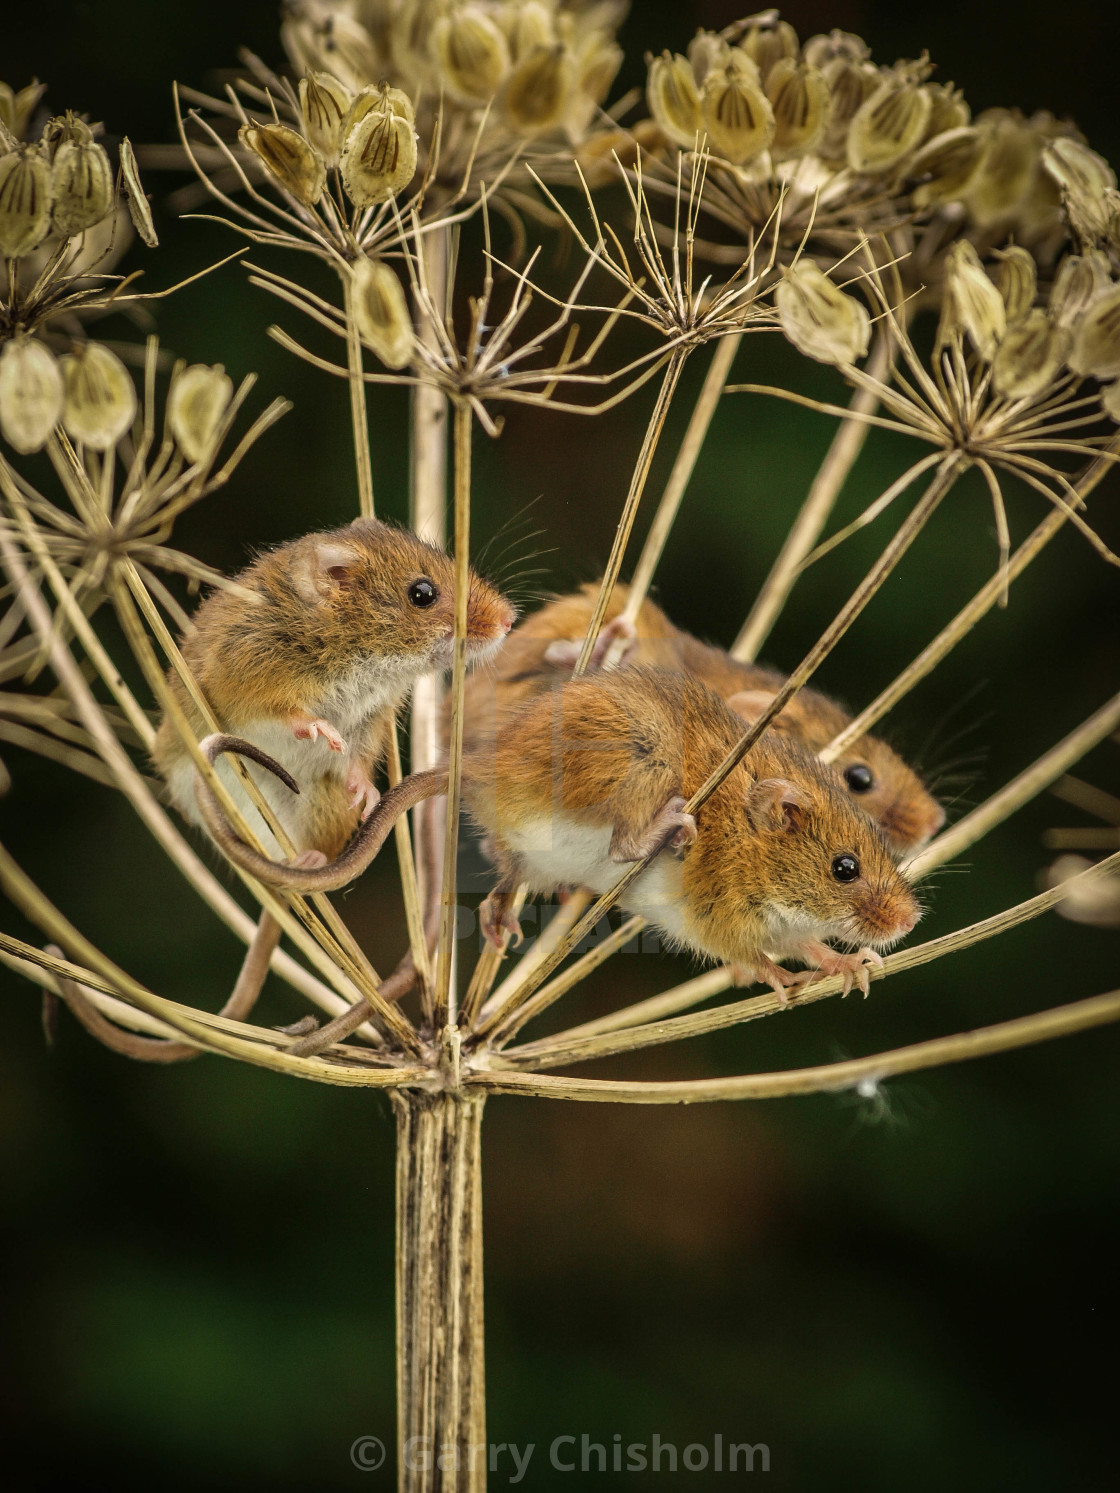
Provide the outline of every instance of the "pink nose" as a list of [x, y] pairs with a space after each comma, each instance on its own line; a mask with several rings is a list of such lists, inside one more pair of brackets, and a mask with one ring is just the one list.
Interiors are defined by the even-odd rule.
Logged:
[[902, 915], [899, 919], [899, 926], [904, 933], [909, 933], [916, 925], [920, 917], [920, 911], [916, 910], [913, 912]]

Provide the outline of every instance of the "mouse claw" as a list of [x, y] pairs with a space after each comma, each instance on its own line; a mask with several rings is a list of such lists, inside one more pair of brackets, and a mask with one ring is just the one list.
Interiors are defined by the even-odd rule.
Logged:
[[[636, 646], [636, 628], [632, 622], [621, 616], [613, 619], [602, 626], [588, 661], [587, 672], [601, 669], [608, 654], [616, 641], [623, 640], [625, 645], [618, 660], [619, 667], [626, 662]], [[571, 669], [577, 662], [584, 643], [581, 639], [556, 639], [548, 645], [544, 653], [544, 662], [552, 667]]]
[[348, 807], [352, 809], [360, 808], [363, 822], [371, 815], [381, 801], [381, 793], [363, 770], [358, 768], [353, 768], [347, 777], [345, 785], [347, 793], [351, 795]]
[[346, 743], [335, 727], [329, 722], [321, 718], [297, 717], [292, 722], [292, 730], [295, 737], [300, 740], [314, 741], [320, 738], [324, 740], [332, 751], [341, 753], [347, 750]]
[[740, 987], [756, 983], [765, 983], [771, 988], [783, 1008], [791, 1005], [791, 993], [808, 981], [815, 972], [805, 971], [790, 971], [763, 956], [755, 967], [733, 964], [729, 966], [735, 986]]
[[510, 947], [518, 947], [523, 941], [523, 935], [519, 922], [511, 910], [512, 894], [494, 889], [483, 901], [479, 910], [479, 927], [488, 941], [504, 953], [506, 946], [506, 934], [510, 935]]

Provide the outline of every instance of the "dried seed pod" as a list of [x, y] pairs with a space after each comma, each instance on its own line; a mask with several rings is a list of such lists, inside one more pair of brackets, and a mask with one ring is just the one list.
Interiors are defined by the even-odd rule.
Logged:
[[880, 84], [879, 70], [867, 62], [839, 57], [824, 64], [821, 70], [829, 87], [829, 109], [825, 132], [816, 149], [823, 158], [832, 161], [846, 160], [848, 130], [852, 119], [869, 96]]
[[848, 162], [853, 170], [863, 173], [880, 173], [895, 167], [921, 144], [925, 137], [932, 107], [931, 97], [907, 71], [888, 77], [858, 109], [849, 126], [847, 149]]
[[775, 120], [770, 101], [755, 78], [748, 60], [734, 53], [726, 67], [708, 75], [702, 93], [702, 118], [712, 152], [735, 164], [742, 164], [753, 159], [769, 146], [774, 136]]
[[361, 89], [354, 97], [343, 119], [340, 129], [340, 141], [343, 146], [356, 125], [369, 114], [387, 109], [410, 125], [415, 124], [415, 111], [410, 97], [402, 90], [384, 82]]
[[193, 464], [211, 457], [216, 447], [221, 426], [233, 396], [233, 384], [222, 365], [208, 365], [198, 364], [183, 369], [174, 380], [168, 393], [167, 408], [168, 425], [174, 438], [187, 460]]
[[1011, 215], [1031, 188], [1040, 156], [1039, 136], [1012, 116], [989, 110], [976, 121], [986, 138], [986, 147], [981, 164], [971, 182], [965, 200], [971, 216], [979, 226], [986, 227]]
[[836, 62], [859, 63], [866, 61], [870, 56], [870, 49], [860, 36], [837, 29], [825, 34], [817, 34], [807, 40], [801, 51], [802, 60], [808, 64], [827, 71], [829, 65]]
[[311, 72], [299, 80], [300, 107], [307, 139], [328, 168], [336, 167], [342, 138], [342, 126], [351, 105], [350, 93], [339, 80], [324, 72]]
[[824, 133], [829, 114], [829, 88], [823, 72], [791, 58], [782, 58], [775, 63], [768, 74], [765, 90], [773, 111], [774, 125], [772, 148], [778, 155], [796, 155], [812, 149]]
[[46, 90], [45, 84], [35, 81], [16, 92], [7, 83], [0, 83], [0, 121], [17, 140], [22, 140], [29, 120], [36, 106]]
[[355, 321], [361, 336], [384, 365], [394, 369], [404, 367], [411, 359], [414, 341], [413, 329], [403, 288], [397, 276], [387, 263], [363, 257], [355, 262], [352, 268], [351, 302]]
[[1112, 283], [1111, 270], [1107, 256], [1098, 250], [1092, 250], [1083, 255], [1067, 255], [1061, 262], [1055, 275], [1050, 297], [1049, 309], [1051, 318], [1057, 325], [1072, 329], [1081, 321], [1095, 301], [1109, 289]]
[[917, 152], [906, 168], [907, 178], [917, 183], [911, 194], [912, 205], [920, 211], [959, 200], [979, 168], [984, 154], [984, 141], [980, 131], [963, 126], [935, 136]]
[[781, 60], [797, 58], [801, 46], [796, 31], [789, 23], [778, 20], [770, 24], [757, 24], [750, 27], [740, 41], [739, 47], [758, 67], [761, 82], [766, 85], [772, 68]]
[[47, 235], [50, 229], [53, 194], [50, 168], [44, 156], [37, 149], [26, 147], [0, 158], [0, 255], [11, 260], [30, 253]]
[[506, 120], [515, 132], [524, 135], [533, 135], [558, 126], [563, 120], [574, 88], [575, 74], [571, 58], [562, 45], [536, 47], [515, 65], [506, 82], [502, 98], [502, 105]]
[[851, 364], [866, 354], [870, 335], [870, 318], [863, 304], [841, 290], [810, 260], [801, 258], [787, 270], [775, 293], [775, 301], [782, 331], [800, 352], [816, 361], [841, 365]]
[[451, 95], [469, 103], [483, 103], [496, 94], [510, 65], [509, 48], [503, 32], [480, 5], [466, 5], [439, 19], [434, 27], [432, 39], [441, 77]]
[[1053, 139], [1044, 149], [1042, 155], [1043, 168], [1058, 187], [1072, 228], [1080, 242], [1091, 244], [1107, 237], [1112, 208], [1112, 198], [1117, 186], [1117, 178], [1106, 160], [1079, 140], [1069, 137]]
[[606, 32], [596, 31], [586, 38], [576, 51], [576, 88], [582, 96], [596, 106], [603, 104], [625, 58], [621, 48]]
[[341, 173], [345, 190], [356, 207], [363, 208], [383, 202], [402, 191], [412, 180], [417, 168], [417, 137], [411, 122], [394, 111], [391, 100], [385, 99], [380, 108], [367, 112], [346, 135], [340, 158]]
[[512, 62], [519, 62], [538, 47], [553, 45], [557, 39], [553, 12], [540, 0], [512, 0], [498, 14], [497, 19], [505, 34]]
[[105, 217], [113, 204], [114, 188], [112, 169], [105, 148], [92, 141], [79, 143], [68, 140], [60, 144], [55, 154], [52, 170], [52, 189], [53, 193], [52, 222], [54, 229], [61, 237], [68, 238], [89, 229]]
[[1069, 356], [1069, 365], [1077, 374], [1105, 379], [1120, 377], [1120, 285], [1113, 285], [1111, 289], [1098, 296], [1073, 329], [1073, 346]]
[[296, 17], [285, 21], [281, 28], [281, 37], [285, 50], [301, 72], [323, 71], [338, 79], [352, 91], [357, 91], [377, 77], [383, 69], [373, 38], [364, 26], [340, 7], [332, 5], [322, 18]]
[[152, 217], [149, 201], [143, 190], [138, 171], [134, 151], [128, 137], [124, 137], [121, 142], [119, 153], [121, 172], [127, 199], [129, 213], [133, 225], [147, 247], [158, 247], [158, 238]]
[[1067, 331], [1054, 325], [1043, 310], [1035, 308], [1010, 327], [1000, 344], [993, 360], [993, 384], [998, 393], [1008, 399], [1034, 398], [1048, 389], [1058, 375], [1068, 356], [1071, 338]]
[[43, 343], [28, 337], [18, 337], [6, 343], [0, 351], [0, 432], [17, 453], [27, 454], [41, 449], [62, 415], [64, 395], [62, 374], [53, 355]]
[[687, 60], [697, 87], [701, 87], [709, 73], [726, 66], [731, 54], [731, 45], [721, 36], [715, 32], [699, 29], [688, 48]]
[[88, 343], [60, 359], [64, 390], [62, 424], [74, 441], [97, 451], [105, 451], [113, 447], [132, 423], [136, 410], [136, 394], [132, 380], [120, 359], [106, 347], [97, 343]]
[[1034, 257], [1026, 250], [1018, 246], [1012, 246], [994, 252], [998, 262], [996, 283], [1004, 300], [1009, 328], [1032, 310], [1036, 293], [1037, 275]]
[[689, 60], [679, 54], [672, 55], [667, 51], [650, 61], [647, 88], [647, 98], [652, 115], [666, 135], [676, 144], [686, 149], [693, 149], [704, 127], [700, 95]]
[[1006, 330], [1006, 310], [1002, 296], [986, 272], [973, 245], [966, 239], [955, 244], [947, 256], [942, 311], [936, 342], [938, 352], [949, 342], [964, 335], [969, 337], [975, 349], [985, 361], [991, 361]]
[[931, 141], [938, 135], [967, 126], [971, 119], [971, 111], [960, 90], [950, 83], [943, 84], [925, 84], [925, 90], [931, 101], [931, 113], [927, 127], [926, 138]]
[[272, 178], [288, 193], [307, 206], [314, 205], [320, 198], [325, 186], [326, 177], [324, 161], [308, 142], [292, 128], [278, 124], [250, 124], [240, 127], [239, 135], [240, 142], [258, 157]]

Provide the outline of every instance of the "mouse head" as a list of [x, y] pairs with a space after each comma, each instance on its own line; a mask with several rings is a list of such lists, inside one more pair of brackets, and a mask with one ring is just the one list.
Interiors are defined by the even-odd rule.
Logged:
[[[455, 566], [450, 556], [406, 530], [364, 517], [344, 528], [305, 536], [293, 559], [291, 581], [301, 598], [320, 613], [323, 628], [354, 639], [356, 650], [398, 660], [405, 670], [438, 669], [451, 666], [455, 615]], [[481, 662], [503, 642], [515, 619], [514, 608], [471, 569], [467, 606], [467, 663]]]
[[[898, 855], [912, 854], [945, 824], [945, 812], [917, 775], [883, 740], [865, 733], [830, 764], [857, 805], [874, 820], [890, 848]], [[832, 701], [814, 691], [802, 689], [770, 726], [775, 732], [795, 737], [813, 751], [821, 751], [849, 722], [849, 717]], [[748, 722], [753, 722], [774, 699], [772, 692], [748, 689], [729, 697], [727, 705]]]

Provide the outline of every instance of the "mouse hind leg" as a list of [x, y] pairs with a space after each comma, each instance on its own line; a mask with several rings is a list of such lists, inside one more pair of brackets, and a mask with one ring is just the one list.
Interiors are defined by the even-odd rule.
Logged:
[[611, 861], [622, 863], [644, 860], [665, 845], [675, 849], [683, 848], [696, 838], [697, 828], [694, 816], [686, 811], [686, 800], [681, 794], [674, 794], [652, 818], [639, 826], [620, 820], [616, 820], [610, 844]]

